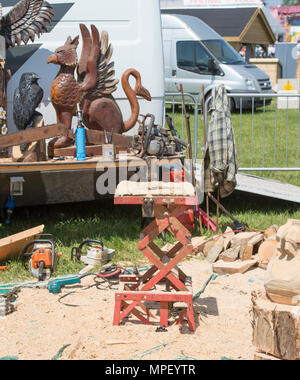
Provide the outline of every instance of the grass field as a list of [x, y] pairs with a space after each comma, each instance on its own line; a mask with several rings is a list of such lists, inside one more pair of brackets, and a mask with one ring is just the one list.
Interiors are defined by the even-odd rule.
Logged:
[[[291, 168], [300, 167], [300, 116], [298, 110], [291, 109], [289, 110], [276, 109], [274, 100], [271, 105], [265, 107], [265, 113], [262, 107], [257, 109], [252, 118], [252, 111], [243, 110], [242, 116], [239, 110], [232, 114], [232, 121], [234, 129], [236, 143], [238, 163], [239, 168], [278, 168], [287, 167]], [[275, 179], [296, 185], [300, 185], [300, 177], [299, 172], [286, 171], [250, 171], [251, 174]], [[204, 133], [204, 123], [202, 115], [198, 116], [198, 132], [197, 136], [198, 144], [198, 148], [197, 157], [203, 158], [205, 134]], [[186, 140], [186, 130], [185, 121], [182, 119], [183, 115], [181, 109], [174, 114], [174, 123], [181, 136]], [[190, 110], [189, 114], [193, 139], [194, 137], [194, 111]], [[171, 106], [167, 105], [166, 113], [173, 117]]]
[[[11, 225], [0, 224], [0, 238], [28, 229], [41, 224], [45, 225], [45, 233], [51, 233], [55, 237], [56, 245], [56, 250], [62, 252], [63, 256], [59, 260], [55, 275], [71, 274], [76, 273], [85, 265], [70, 261], [71, 248], [78, 245], [86, 239], [94, 239], [103, 241], [106, 246], [116, 250], [113, 262], [125, 265], [132, 263], [139, 265], [147, 265], [148, 263], [136, 247], [141, 229], [141, 212], [140, 207], [130, 206], [114, 206], [112, 199], [99, 202], [22, 208], [15, 210]], [[239, 165], [247, 166], [251, 165], [251, 152], [253, 152], [253, 166], [262, 165], [262, 145], [264, 140], [265, 151], [264, 166], [274, 166], [274, 104], [266, 109], [265, 115], [262, 111], [257, 110], [252, 121], [251, 113], [244, 113], [242, 119], [242, 132], [240, 138], [240, 114], [235, 112], [232, 116], [237, 146]], [[300, 219], [300, 208], [297, 204], [251, 195], [236, 192], [227, 199], [222, 200], [222, 204], [239, 221], [245, 224], [251, 229], [265, 229], [273, 224], [282, 225], [290, 218]], [[285, 166], [286, 158], [289, 166], [298, 166], [299, 138], [298, 111], [290, 110], [288, 114], [289, 125], [288, 134], [286, 133], [287, 112], [279, 109], [277, 114], [276, 143], [277, 150], [276, 159], [276, 166]], [[14, 259], [7, 263], [8, 270], [0, 272], [0, 282], [19, 281], [32, 278], [25, 269], [20, 259]], [[265, 176], [300, 186], [299, 172], [250, 172], [253, 174]], [[198, 151], [198, 157], [203, 156], [203, 122], [199, 116]], [[175, 126], [186, 140], [185, 127], [181, 120], [182, 113], [178, 111], [175, 115]], [[221, 229], [224, 230], [231, 221], [227, 216], [221, 213], [220, 218]], [[210, 215], [214, 218], [216, 214], [215, 206], [210, 204]], [[285, 153], [286, 141], [288, 145], [289, 153], [287, 158]], [[191, 111], [191, 126], [195, 125]], [[162, 239], [156, 239], [159, 245], [163, 244]], [[170, 114], [168, 107], [166, 112]], [[168, 236], [169, 241], [173, 240]]]

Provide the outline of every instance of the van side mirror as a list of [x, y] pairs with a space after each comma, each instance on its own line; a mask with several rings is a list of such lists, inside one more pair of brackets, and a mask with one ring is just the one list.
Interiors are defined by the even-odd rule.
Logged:
[[208, 63], [208, 67], [209, 71], [210, 72], [214, 75], [215, 74], [220, 74], [220, 70], [218, 65], [214, 59], [212, 58], [210, 58]]

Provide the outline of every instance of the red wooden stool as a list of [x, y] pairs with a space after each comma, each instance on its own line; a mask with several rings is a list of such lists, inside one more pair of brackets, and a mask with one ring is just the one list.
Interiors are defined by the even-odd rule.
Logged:
[[[146, 304], [152, 302], [159, 303], [160, 317], [160, 326], [168, 327], [169, 308], [175, 307], [178, 302], [182, 310], [176, 324], [181, 324], [184, 318], [187, 317], [190, 331], [195, 331], [195, 326], [193, 308], [193, 294], [191, 288], [191, 278], [184, 273], [178, 266], [187, 256], [192, 253], [191, 234], [177, 218], [186, 210], [196, 203], [196, 197], [192, 196], [115, 196], [114, 204], [130, 204], [141, 205], [149, 210], [154, 219], [142, 232], [138, 248], [153, 265], [144, 275], [120, 276], [120, 289], [115, 295], [114, 325], [119, 325], [122, 320], [130, 314], [132, 314], [145, 324], [152, 325], [151, 319], [156, 318], [150, 311]], [[169, 251], [163, 251], [153, 241], [165, 230], [169, 231], [178, 241]]]

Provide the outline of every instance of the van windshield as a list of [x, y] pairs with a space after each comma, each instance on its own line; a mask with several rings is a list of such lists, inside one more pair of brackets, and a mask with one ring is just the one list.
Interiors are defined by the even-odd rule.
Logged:
[[231, 45], [224, 40], [220, 39], [215, 39], [217, 40], [206, 40], [202, 41], [205, 45], [210, 51], [219, 61], [220, 62], [224, 64], [245, 64], [245, 62], [241, 56], [231, 47]]

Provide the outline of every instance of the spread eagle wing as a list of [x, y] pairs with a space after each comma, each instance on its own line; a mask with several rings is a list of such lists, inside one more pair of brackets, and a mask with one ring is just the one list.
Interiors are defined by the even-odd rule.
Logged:
[[[77, 70], [79, 83], [83, 83], [83, 87], [89, 96], [95, 97], [99, 97], [103, 95], [109, 95], [116, 91], [119, 80], [115, 78], [114, 62], [110, 62], [113, 52], [112, 44], [109, 44], [109, 39], [107, 31], [102, 31], [100, 38], [99, 33], [94, 25], [91, 26], [92, 34], [92, 38], [87, 28], [84, 24], [80, 25], [83, 40], [83, 47]], [[90, 78], [90, 83], [88, 86], [89, 80]]]
[[30, 38], [33, 43], [36, 35], [39, 37], [42, 32], [47, 30], [47, 23], [51, 23], [51, 19], [54, 14], [50, 4], [43, 0], [22, 0], [14, 6], [6, 15], [2, 17], [1, 23], [0, 34], [4, 35], [7, 47], [14, 47], [17, 43], [18, 47], [22, 42], [27, 44]]

